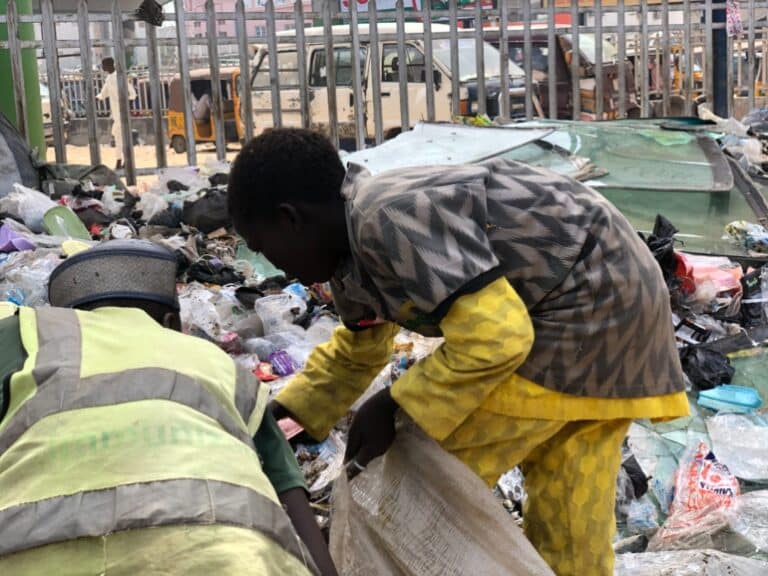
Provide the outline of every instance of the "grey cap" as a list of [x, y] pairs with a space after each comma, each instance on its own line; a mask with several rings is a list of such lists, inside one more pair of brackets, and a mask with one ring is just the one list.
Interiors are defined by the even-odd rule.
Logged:
[[71, 257], [58, 266], [51, 275], [48, 289], [50, 305], [72, 308], [104, 300], [127, 299], [152, 301], [178, 309], [176, 289], [177, 260], [169, 250], [146, 240], [116, 240], [101, 244]]

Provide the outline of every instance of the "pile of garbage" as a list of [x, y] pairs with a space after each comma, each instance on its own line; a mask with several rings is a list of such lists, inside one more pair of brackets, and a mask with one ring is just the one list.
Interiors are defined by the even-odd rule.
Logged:
[[[726, 257], [688, 254], [677, 249], [674, 224], [659, 215], [652, 234], [644, 239], [659, 263], [667, 283], [680, 358], [687, 380], [692, 416], [667, 422], [633, 422], [623, 448], [623, 463], [617, 485], [617, 574], [657, 574], [653, 567], [688, 569], [691, 574], [768, 574], [768, 423], [763, 402], [768, 392], [768, 266], [761, 265], [768, 252], [768, 230], [758, 223], [737, 221], [728, 225], [722, 233], [750, 257], [738, 262]], [[313, 348], [329, 339], [338, 322], [328, 285], [304, 286], [287, 277], [233, 234], [225, 202], [229, 165], [212, 162], [200, 168], [170, 168], [159, 171], [157, 183], [128, 189], [106, 168], [51, 174], [37, 189], [17, 183], [0, 198], [0, 299], [20, 305], [47, 306], [47, 278], [62, 259], [109, 239], [142, 238], [164, 246], [176, 254], [179, 264], [179, 295], [183, 331], [215, 343], [277, 392], [304, 366]], [[323, 442], [313, 441], [295, 422], [281, 422], [305, 475], [318, 521], [328, 529], [333, 485], [341, 477], [349, 418], [344, 418]], [[401, 331], [390, 361], [351, 412], [378, 390], [390, 385], [417, 361], [431, 353], [441, 341]], [[520, 524], [526, 497], [524, 475], [518, 467], [501, 476], [494, 492], [499, 509], [508, 511], [510, 523]]]
[[768, 425], [763, 404], [768, 388], [768, 274], [762, 240], [768, 233], [759, 223], [731, 222], [722, 233], [735, 244], [747, 249], [748, 257], [741, 263], [725, 257], [687, 254], [676, 250], [674, 225], [659, 215], [653, 233], [644, 239], [660, 265], [669, 290], [678, 349], [685, 375], [692, 416], [665, 422], [636, 421], [632, 424], [624, 446], [624, 458], [617, 486], [617, 536], [614, 546], [618, 553], [616, 574], [658, 574], [663, 566], [671, 574], [745, 574], [768, 573]]

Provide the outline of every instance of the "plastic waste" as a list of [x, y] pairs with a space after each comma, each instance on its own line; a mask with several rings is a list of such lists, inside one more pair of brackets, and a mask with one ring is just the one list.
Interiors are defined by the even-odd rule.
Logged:
[[317, 495], [323, 493], [340, 475], [344, 468], [343, 460], [346, 444], [340, 432], [334, 429], [326, 440], [318, 444], [298, 446], [296, 455], [305, 477], [311, 495]]
[[736, 370], [730, 364], [728, 357], [720, 352], [700, 347], [687, 347], [680, 352], [681, 365], [685, 373], [698, 390], [708, 390], [722, 384], [730, 383]]
[[698, 400], [699, 405], [716, 411], [735, 412], [744, 413], [753, 411], [761, 406], [762, 400], [757, 391], [751, 388], [733, 385], [724, 385], [708, 390], [704, 390], [700, 392]]
[[383, 457], [374, 460], [351, 483], [341, 474], [334, 487], [330, 545], [331, 554], [340, 573], [349, 576], [380, 574], [408, 576], [456, 576], [470, 574], [489, 576], [553, 576], [552, 572], [481, 480], [456, 458], [446, 452], [408, 420], [402, 420], [393, 445]]
[[527, 493], [525, 490], [525, 481], [520, 467], [516, 467], [511, 470], [503, 474], [498, 481], [497, 486], [505, 498], [517, 503], [524, 504], [527, 499]]
[[286, 351], [277, 351], [269, 355], [269, 361], [276, 375], [283, 377], [291, 375], [297, 369], [293, 361]]
[[763, 418], [759, 417], [735, 414], [719, 414], [707, 420], [707, 427], [714, 451], [731, 472], [739, 478], [745, 480], [760, 482], [768, 481], [768, 425]]
[[282, 292], [295, 295], [305, 301], [309, 301], [310, 297], [306, 289], [300, 282], [295, 282], [288, 285]]
[[88, 230], [78, 216], [69, 208], [65, 206], [57, 206], [47, 211], [43, 219], [44, 228], [50, 235], [73, 239], [88, 241], [92, 239]]
[[764, 253], [768, 252], [768, 230], [761, 225], [748, 222], [742, 220], [729, 223], [725, 228], [727, 235], [741, 246], [750, 251], [760, 253]]
[[628, 533], [634, 535], [641, 534], [649, 536], [655, 533], [659, 529], [658, 514], [657, 509], [650, 497], [645, 496], [640, 499], [631, 501], [626, 508], [626, 529]]
[[43, 233], [43, 217], [48, 210], [57, 206], [57, 204], [44, 194], [36, 190], [18, 184], [14, 184], [13, 189], [8, 195], [0, 199], [0, 212], [5, 212], [15, 217], [20, 218], [31, 231], [35, 233]]
[[2, 225], [0, 228], [0, 252], [10, 252], [32, 250], [36, 248], [35, 244], [31, 242], [7, 225]]
[[691, 551], [649, 552], [634, 554], [621, 554], [616, 557], [614, 576], [755, 576], [768, 573], [768, 562], [736, 556], [713, 550], [689, 550]]
[[5, 260], [0, 262], [0, 278], [4, 278], [4, 282], [0, 282], [0, 292], [5, 300], [18, 305], [33, 306], [42, 306], [48, 304], [48, 296], [47, 292], [49, 277], [52, 272], [61, 261], [57, 253], [46, 252], [41, 249], [34, 252], [19, 252], [8, 255]]
[[710, 535], [719, 530], [726, 523], [722, 511], [733, 505], [740, 492], [739, 482], [726, 466], [717, 460], [704, 441], [699, 441], [697, 445], [688, 449], [680, 462], [675, 479], [675, 493], [668, 517], [661, 528], [649, 542], [648, 551], [707, 548], [711, 541]]
[[724, 257], [703, 256], [680, 253], [675, 253], [678, 263], [676, 275], [681, 284], [683, 293], [688, 295], [688, 304], [697, 312], [721, 312], [726, 316], [730, 317], [738, 314], [742, 292], [741, 280], [743, 273], [741, 266]]
[[273, 265], [261, 254], [250, 251], [244, 243], [237, 246], [235, 268], [248, 279], [251, 279], [259, 283], [269, 278], [286, 276], [284, 272]]
[[156, 215], [168, 208], [168, 203], [160, 196], [150, 192], [146, 192], [140, 196], [139, 201], [136, 206], [137, 210], [142, 212], [142, 219], [148, 222]]
[[300, 298], [291, 294], [284, 293], [280, 294], [267, 296], [256, 301], [254, 309], [262, 320], [265, 334], [270, 334], [282, 331], [287, 326], [291, 326], [296, 318], [304, 314], [307, 310], [307, 304]]
[[255, 354], [263, 362], [267, 362], [271, 354], [278, 351], [278, 347], [272, 342], [264, 338], [256, 337], [258, 338], [250, 338], [244, 341], [243, 345], [243, 349], [250, 354]]

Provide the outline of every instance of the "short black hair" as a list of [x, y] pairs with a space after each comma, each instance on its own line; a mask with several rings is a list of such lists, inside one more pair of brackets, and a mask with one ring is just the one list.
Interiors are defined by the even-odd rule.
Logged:
[[228, 195], [229, 211], [236, 229], [240, 229], [250, 221], [269, 218], [281, 203], [307, 203], [322, 204], [339, 199], [345, 175], [345, 170], [337, 151], [327, 137], [311, 130], [291, 128], [280, 128], [270, 130], [253, 139], [244, 146], [234, 163], [229, 176]]

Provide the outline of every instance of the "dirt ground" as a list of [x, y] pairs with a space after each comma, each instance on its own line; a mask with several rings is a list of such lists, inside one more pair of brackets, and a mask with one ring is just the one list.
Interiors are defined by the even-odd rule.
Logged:
[[[155, 168], [157, 164], [154, 145], [140, 145], [133, 148], [137, 168]], [[67, 163], [74, 164], [91, 164], [89, 146], [82, 146], [66, 145]], [[216, 160], [215, 146], [208, 144], [198, 144], [197, 149], [197, 165], [203, 165], [209, 160]], [[101, 145], [100, 150], [102, 163], [111, 168], [115, 168], [116, 158], [116, 148]], [[178, 154], [169, 148], [166, 153], [168, 166], [187, 166], [187, 154]], [[241, 149], [239, 144], [228, 144], [226, 157], [228, 161], [233, 161]], [[150, 185], [158, 178], [154, 175], [138, 177], [138, 182]], [[55, 149], [50, 145], [47, 149], [47, 159], [51, 162], [55, 162]]]

